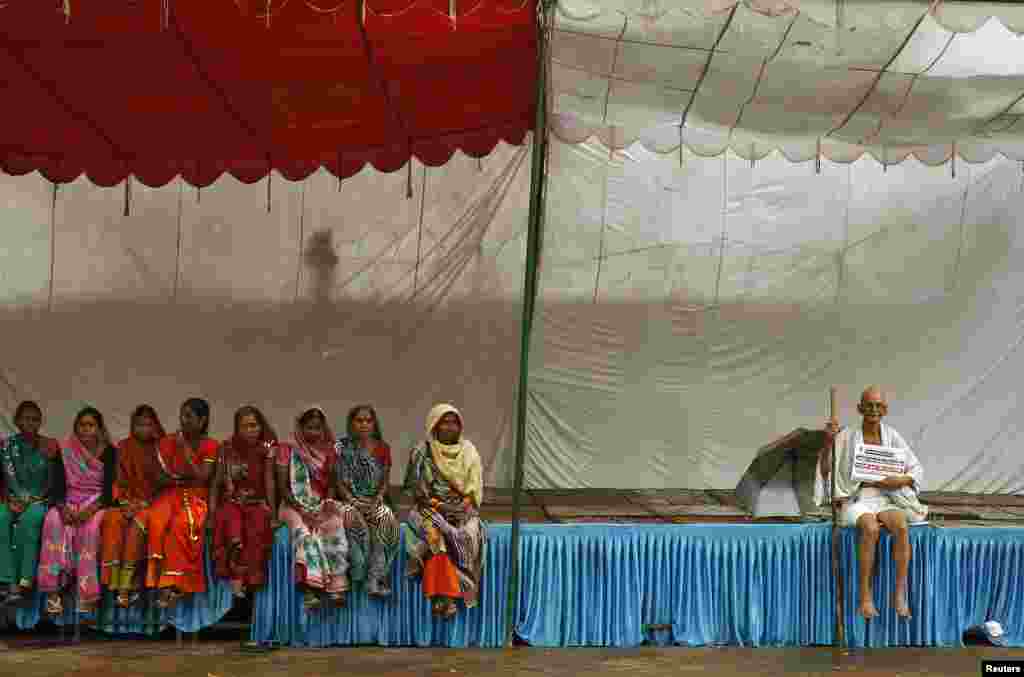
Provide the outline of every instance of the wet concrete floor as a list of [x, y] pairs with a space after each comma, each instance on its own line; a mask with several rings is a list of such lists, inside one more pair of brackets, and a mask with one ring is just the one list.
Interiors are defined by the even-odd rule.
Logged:
[[845, 674], [884, 677], [905, 677], [921, 675], [979, 675], [982, 657], [1024, 660], [1024, 650], [985, 648], [934, 649], [902, 648], [842, 652], [827, 648], [774, 649], [714, 648], [674, 648], [607, 649], [595, 648], [547, 649], [520, 647], [505, 650], [354, 647], [322, 649], [283, 649], [259, 655], [243, 651], [237, 641], [203, 641], [195, 646], [187, 639], [180, 649], [174, 641], [86, 641], [76, 646], [58, 645], [55, 641], [31, 642], [0, 638], [0, 675], [15, 677], [129, 677], [159, 675], [179, 677], [280, 677], [288, 676], [469, 677], [504, 675], [530, 677], [606, 676], [657, 677], [706, 673], [716, 675], [791, 675], [812, 676]]

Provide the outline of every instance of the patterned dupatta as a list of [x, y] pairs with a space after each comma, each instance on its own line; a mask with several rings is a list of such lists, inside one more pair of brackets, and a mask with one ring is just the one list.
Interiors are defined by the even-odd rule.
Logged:
[[226, 495], [236, 500], [245, 500], [263, 493], [262, 483], [264, 478], [262, 472], [264, 462], [273, 457], [277, 441], [268, 437], [252, 442], [239, 435], [234, 435], [223, 447], [220, 461], [223, 467], [223, 483]]
[[[88, 451], [75, 434], [67, 438], [61, 450], [67, 491], [66, 500], [70, 503], [80, 506], [91, 504], [100, 498], [103, 488], [104, 466], [101, 458]], [[101, 454], [103, 446], [102, 442], [96, 450]]]
[[[318, 491], [314, 484], [327, 484], [328, 480], [326, 476], [334, 450], [334, 436], [326, 422], [327, 418], [323, 410], [316, 407], [303, 411], [303, 415], [296, 419], [294, 434], [288, 445], [290, 449], [290, 458], [288, 463], [291, 494], [304, 512], [315, 514], [319, 513], [327, 495], [327, 491]], [[306, 441], [299, 420], [309, 411], [318, 411], [324, 420], [324, 436], [320, 443], [313, 445]]]

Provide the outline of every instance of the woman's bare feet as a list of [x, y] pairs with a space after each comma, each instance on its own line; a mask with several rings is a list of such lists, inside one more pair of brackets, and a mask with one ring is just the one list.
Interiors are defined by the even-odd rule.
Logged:
[[871, 598], [872, 597], [865, 597], [862, 601], [857, 612], [866, 619], [878, 617], [879, 613]]
[[893, 605], [898, 616], [905, 618], [910, 618], [912, 615], [908, 602], [906, 592], [897, 590], [893, 596]]

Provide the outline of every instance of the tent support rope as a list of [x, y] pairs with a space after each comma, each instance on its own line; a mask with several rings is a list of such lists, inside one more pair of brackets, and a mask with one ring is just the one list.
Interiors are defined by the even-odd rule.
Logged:
[[50, 264], [48, 290], [47, 312], [52, 311], [54, 298], [54, 290], [55, 258], [56, 248], [55, 244], [56, 228], [56, 214], [57, 198], [59, 186], [58, 182], [51, 182], [52, 188], [50, 210]]
[[521, 335], [520, 371], [518, 380], [513, 503], [510, 574], [506, 612], [505, 647], [511, 647], [514, 636], [520, 577], [519, 563], [520, 541], [520, 520], [526, 429], [526, 414], [528, 395], [529, 352], [538, 283], [538, 267], [541, 245], [541, 226], [543, 218], [547, 133], [546, 86], [549, 32], [554, 14], [548, 0], [542, 2], [538, 28], [537, 83], [535, 95], [535, 118], [531, 164], [531, 186], [529, 208]]

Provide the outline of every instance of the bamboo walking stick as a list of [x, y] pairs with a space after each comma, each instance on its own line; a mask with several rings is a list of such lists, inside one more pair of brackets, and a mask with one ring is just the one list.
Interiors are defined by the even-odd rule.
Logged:
[[[835, 442], [833, 437], [831, 452], [830, 489], [829, 493], [832, 516], [831, 556], [832, 572], [836, 587], [835, 622], [835, 646], [840, 647], [845, 646], [844, 590], [843, 577], [840, 562], [840, 531], [838, 521], [838, 512], [835, 499], [836, 483], [836, 473], [838, 465]], [[837, 409], [837, 389], [833, 385], [830, 389], [830, 399], [829, 403], [830, 421], [835, 418]]]

